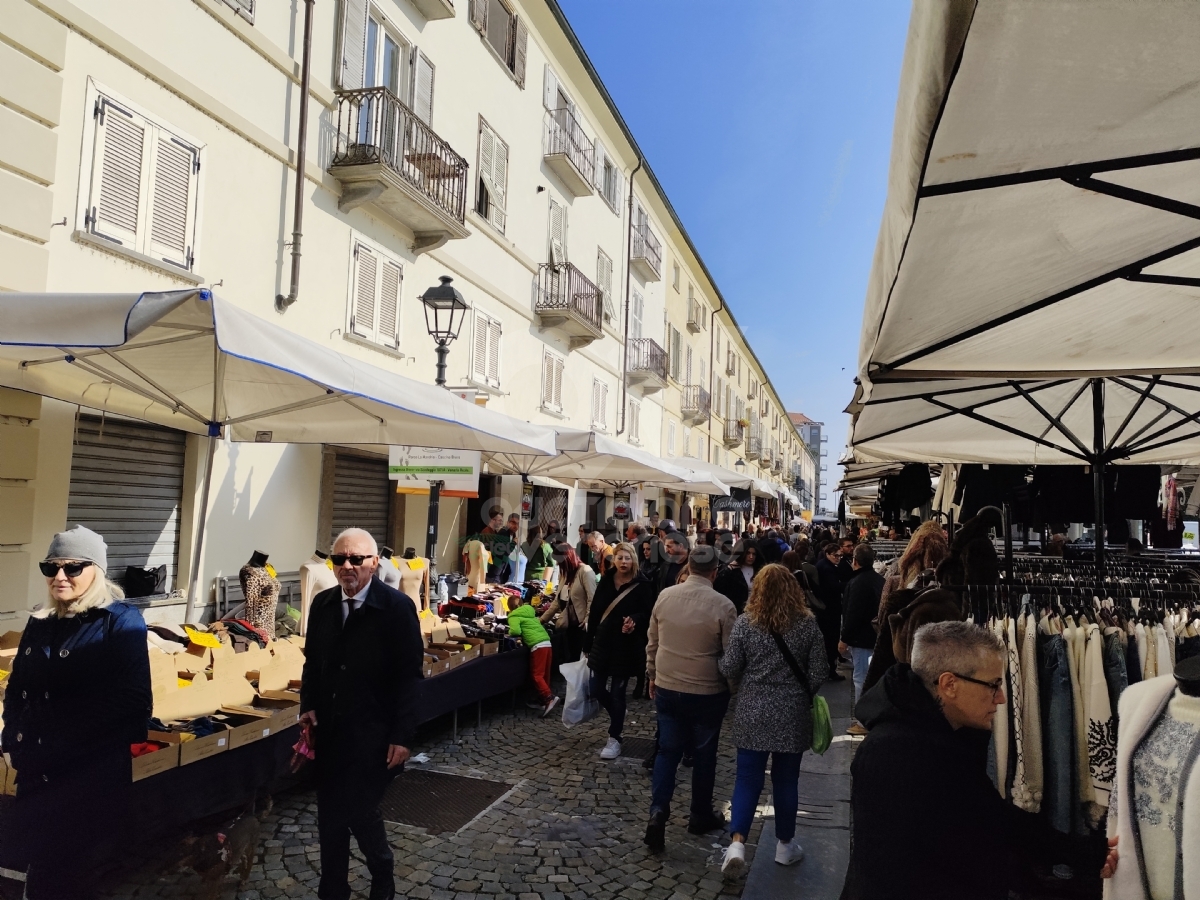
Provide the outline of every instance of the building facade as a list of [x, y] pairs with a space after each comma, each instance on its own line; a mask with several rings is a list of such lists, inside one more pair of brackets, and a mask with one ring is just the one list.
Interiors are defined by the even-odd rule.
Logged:
[[808, 458], [808, 465], [805, 470], [804, 483], [807, 493], [802, 496], [811, 501], [811, 508], [816, 512], [825, 511], [824, 498], [821, 491], [822, 474], [828, 470], [822, 460], [827, 457], [826, 443], [828, 439], [823, 434], [823, 423], [816, 422], [802, 413], [788, 413], [790, 420], [799, 433]]
[[[805, 447], [714, 281], [554, 0], [318, 0], [311, 7], [309, 90], [302, 96], [306, 5], [239, 0], [0, 0], [0, 290], [134, 292], [202, 286], [297, 333], [409, 378], [433, 382], [436, 356], [419, 296], [445, 275], [471, 306], [449, 356], [448, 386], [490, 408], [527, 421], [601, 431], [666, 458], [745, 467], [780, 491], [789, 490]], [[53, 533], [78, 520], [107, 535], [114, 565], [166, 565], [165, 591], [185, 587], [197, 515], [201, 443], [196, 437], [110, 416], [45, 398], [0, 389], [0, 617], [18, 618], [43, 598], [36, 563]], [[426, 498], [396, 494], [386, 479], [386, 447], [224, 443], [215, 461], [201, 580], [205, 591], [260, 549], [281, 572], [292, 571], [343, 526], [364, 525], [390, 547], [424, 547]], [[459, 537], [476, 529], [491, 500], [512, 511], [521, 505], [520, 477], [482, 477], [480, 500], [442, 502], [440, 568], [456, 567]], [[576, 528], [612, 517], [613, 488], [597, 485], [571, 488], [534, 479], [534, 518]], [[706, 512], [708, 499], [648, 489], [634, 492], [633, 512], [688, 519]], [[294, 219], [297, 176], [303, 207], [299, 289], [290, 304]], [[309, 114], [303, 171], [296, 173], [300, 104]], [[781, 493], [763, 511], [784, 515]]]

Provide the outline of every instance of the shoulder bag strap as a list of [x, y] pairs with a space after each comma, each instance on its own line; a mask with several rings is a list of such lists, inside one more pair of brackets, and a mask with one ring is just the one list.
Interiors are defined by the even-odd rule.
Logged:
[[636, 587], [636, 582], [618, 594], [605, 610], [599, 622], [602, 623], [619, 603]]
[[779, 633], [772, 631], [771, 634], [777, 646], [795, 677], [805, 691], [811, 693], [807, 671], [798, 662], [787, 645], [784, 639]]

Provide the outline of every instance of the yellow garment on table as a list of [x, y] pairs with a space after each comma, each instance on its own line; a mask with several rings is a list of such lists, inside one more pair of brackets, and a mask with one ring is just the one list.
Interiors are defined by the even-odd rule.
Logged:
[[184, 625], [185, 630], [191, 642], [199, 646], [211, 648], [215, 648], [220, 646], [220, 641], [216, 636], [210, 633], [197, 631], [189, 626]]

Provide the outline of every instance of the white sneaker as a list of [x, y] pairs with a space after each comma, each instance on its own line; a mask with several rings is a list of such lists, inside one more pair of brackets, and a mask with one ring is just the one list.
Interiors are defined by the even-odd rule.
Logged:
[[731, 879], [739, 876], [745, 871], [745, 844], [739, 841], [730, 843], [724, 852], [721, 870], [724, 876]]
[[776, 864], [787, 865], [792, 865], [801, 861], [804, 856], [804, 849], [794, 840], [786, 843], [781, 841], [777, 843], [775, 858]]
[[541, 717], [545, 718], [556, 706], [560, 702], [560, 698], [556, 694], [544, 705]]
[[600, 759], [610, 760], [618, 758], [621, 750], [621, 745], [620, 741], [614, 738], [610, 737], [605, 746], [600, 753]]

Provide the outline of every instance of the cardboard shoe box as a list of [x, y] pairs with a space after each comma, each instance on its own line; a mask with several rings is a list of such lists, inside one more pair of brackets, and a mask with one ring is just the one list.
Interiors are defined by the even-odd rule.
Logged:
[[229, 750], [230, 731], [222, 722], [214, 733], [207, 736], [184, 741], [178, 732], [149, 732], [149, 740], [177, 743], [179, 748], [179, 765], [184, 766]]
[[174, 742], [167, 742], [165, 746], [155, 752], [136, 757], [131, 760], [132, 781], [136, 782], [171, 769], [178, 767], [180, 757], [179, 744]]

